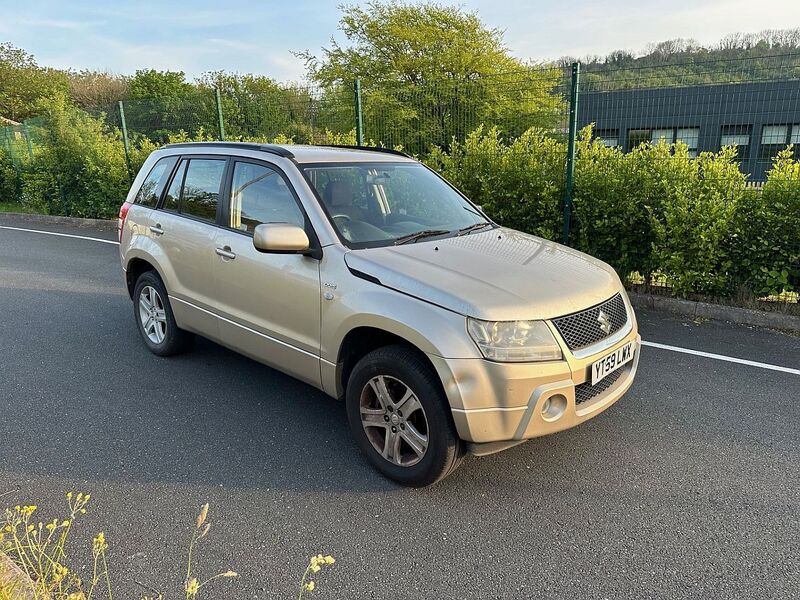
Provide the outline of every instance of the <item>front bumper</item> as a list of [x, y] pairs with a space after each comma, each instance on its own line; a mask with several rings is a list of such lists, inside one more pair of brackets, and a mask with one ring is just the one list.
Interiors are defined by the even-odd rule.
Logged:
[[[481, 359], [447, 359], [434, 356], [429, 356], [441, 378], [452, 410], [453, 418], [460, 437], [474, 444], [495, 444], [498, 450], [528, 439], [562, 431], [575, 426], [601, 413], [622, 397], [632, 384], [637, 370], [640, 355], [641, 341], [634, 318], [630, 331], [614, 343], [591, 355], [576, 357], [566, 347], [562, 347], [564, 359], [559, 361], [521, 364], [493, 362]], [[633, 360], [620, 369], [621, 373], [613, 383], [589, 399], [576, 404], [575, 386], [591, 383], [590, 367], [593, 362], [632, 341], [635, 342]], [[566, 398], [566, 408], [558, 418], [550, 419], [541, 412], [545, 402], [558, 396]]]

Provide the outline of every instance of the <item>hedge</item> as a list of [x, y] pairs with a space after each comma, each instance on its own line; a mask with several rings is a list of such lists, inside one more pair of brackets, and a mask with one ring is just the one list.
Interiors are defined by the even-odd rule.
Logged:
[[[762, 191], [747, 187], [746, 176], [740, 172], [733, 147], [691, 158], [685, 144], [644, 144], [629, 153], [593, 141], [590, 128], [584, 129], [577, 145], [571, 245], [611, 264], [624, 279], [636, 272], [648, 281], [657, 273], [676, 294], [726, 297], [755, 294], [761, 296], [800, 289], [800, 163], [792, 158], [791, 148], [778, 154]], [[530, 130], [514, 141], [504, 141], [497, 129], [477, 129], [462, 143], [454, 142], [448, 153], [436, 148], [426, 160], [502, 224], [556, 240], [561, 237], [566, 146], [544, 131]]]
[[[679, 295], [731, 296], [745, 294], [762, 296], [800, 289], [800, 164], [788, 149], [777, 156], [762, 190], [749, 188], [731, 147], [692, 158], [685, 144], [645, 144], [627, 154], [592, 140], [591, 128], [583, 130], [577, 145], [571, 245], [610, 263], [624, 279], [635, 272], [649, 281], [656, 273]], [[25, 156], [16, 164], [0, 149], [0, 202], [19, 202], [43, 213], [113, 219], [130, 183], [120, 130], [109, 126], [102, 115], [96, 118], [58, 98], [47, 103], [33, 130], [33, 158]], [[423, 160], [459, 187], [501, 224], [551, 239], [561, 239], [566, 145], [546, 130], [530, 129], [514, 140], [505, 140], [498, 129], [479, 128], [461, 142], [454, 140], [447, 151], [435, 147]], [[134, 174], [156, 145], [146, 138], [134, 135], [131, 146], [131, 169]], [[188, 139], [184, 132], [175, 132], [171, 141]]]

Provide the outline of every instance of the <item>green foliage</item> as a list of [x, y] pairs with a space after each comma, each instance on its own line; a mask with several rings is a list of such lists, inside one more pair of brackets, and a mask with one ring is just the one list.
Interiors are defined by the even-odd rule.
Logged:
[[159, 71], [152, 69], [137, 70], [129, 85], [130, 99], [179, 98], [192, 94], [193, 86], [185, 80], [185, 73], [181, 71]]
[[562, 97], [552, 92], [563, 81], [560, 68], [531, 68], [512, 56], [504, 45], [502, 31], [487, 27], [476, 14], [457, 7], [428, 2], [417, 4], [389, 1], [369, 3], [365, 6], [345, 5], [339, 27], [349, 43], [346, 47], [333, 40], [320, 59], [308, 52], [298, 54], [306, 63], [311, 79], [321, 85], [327, 96], [342, 86], [350, 90], [355, 78], [361, 78], [365, 127], [367, 134], [392, 145], [401, 144], [413, 152], [427, 152], [432, 145], [447, 147], [452, 138], [462, 139], [482, 123], [496, 124], [504, 134], [517, 135], [530, 126], [553, 128], [561, 121], [565, 112]]
[[[584, 130], [577, 145], [572, 230], [572, 245], [613, 265], [623, 279], [638, 271], [648, 282], [656, 271], [678, 296], [732, 296], [745, 287], [761, 295], [774, 295], [800, 286], [800, 164], [788, 149], [778, 156], [763, 191], [746, 189], [746, 177], [739, 170], [734, 149], [730, 147], [692, 159], [685, 144], [644, 144], [628, 154], [592, 140], [590, 128]], [[448, 153], [436, 147], [425, 160], [503, 225], [556, 240], [561, 234], [565, 145], [543, 131], [532, 129], [513, 141], [505, 141], [496, 129], [477, 129], [462, 143], [454, 142]]]
[[[24, 205], [41, 212], [78, 217], [109, 218], [114, 217], [126, 195], [130, 182], [120, 131], [107, 127], [102, 119], [95, 118], [71, 105], [61, 96], [44, 103], [44, 114], [36, 129], [38, 141], [33, 160], [25, 161], [21, 170], [21, 195]], [[155, 147], [150, 141], [143, 140], [132, 148], [132, 168], [136, 170]]]
[[345, 47], [332, 39], [330, 48], [323, 49], [323, 58], [319, 59], [307, 52], [299, 54], [305, 60], [313, 79], [327, 85], [360, 77], [365, 84], [396, 82], [416, 84], [427, 82], [456, 80], [465, 81], [484, 74], [520, 69], [521, 63], [510, 55], [503, 42], [501, 30], [487, 27], [475, 13], [465, 11], [460, 7], [427, 2], [412, 4], [392, 0], [385, 2], [370, 2], [364, 6], [346, 5], [341, 7], [342, 13], [339, 28], [349, 42]]
[[554, 240], [561, 231], [561, 200], [563, 192], [565, 145], [538, 129], [530, 129], [511, 142], [504, 142], [497, 128], [486, 130], [480, 127], [462, 143], [454, 141], [448, 154], [440, 149], [434, 149], [425, 162], [439, 171], [495, 219], [506, 225]]
[[[716, 44], [702, 45], [691, 39], [673, 39], [651, 44], [638, 56], [626, 50], [616, 50], [603, 57], [589, 56], [582, 59], [582, 82], [587, 88], [616, 89], [695, 85], [793, 79], [800, 77], [800, 28], [766, 30], [756, 33], [737, 33], [726, 36]], [[565, 56], [558, 62], [565, 66], [577, 59]]]
[[768, 175], [768, 180], [761, 191], [751, 190], [743, 196], [740, 209], [736, 216], [734, 240], [732, 247], [732, 255], [737, 272], [737, 279], [757, 294], [776, 294], [783, 290], [800, 290], [800, 161], [793, 158], [792, 148], [789, 147], [778, 154]]
[[680, 295], [695, 293], [716, 296], [726, 296], [730, 294], [735, 283], [729, 250], [734, 218], [744, 191], [745, 177], [738, 169], [735, 150], [731, 147], [724, 148], [718, 153], [704, 153], [694, 160], [690, 159], [684, 145], [680, 143], [671, 162], [684, 165], [679, 178], [671, 186], [676, 192], [664, 205], [663, 218], [657, 222], [658, 240], [655, 257], [670, 286]]
[[43, 98], [49, 98], [59, 93], [65, 93], [70, 89], [65, 73], [51, 69], [40, 67], [29, 53], [6, 42], [0, 44], [0, 116], [19, 121], [36, 114], [38, 102]]
[[571, 236], [579, 248], [613, 265], [623, 278], [632, 271], [648, 274], [656, 270], [652, 249], [656, 239], [655, 227], [657, 216], [662, 212], [664, 199], [662, 193], [669, 178], [662, 177], [659, 182], [650, 180], [660, 164], [656, 158], [666, 150], [662, 148], [648, 148], [647, 153], [637, 149], [635, 156], [625, 157], [618, 148], [606, 147], [598, 141], [591, 141], [591, 128], [586, 128], [582, 133], [576, 149], [578, 159], [576, 163]]
[[8, 152], [0, 147], [0, 202], [5, 203], [12, 203], [17, 201], [20, 195], [20, 179], [17, 171]]

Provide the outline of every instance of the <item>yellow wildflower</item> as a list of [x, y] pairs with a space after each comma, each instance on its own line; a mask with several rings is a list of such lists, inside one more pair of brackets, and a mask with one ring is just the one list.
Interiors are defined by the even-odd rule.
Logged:
[[197, 578], [192, 578], [187, 580], [185, 586], [185, 590], [189, 596], [196, 596], [199, 590], [199, 586]]

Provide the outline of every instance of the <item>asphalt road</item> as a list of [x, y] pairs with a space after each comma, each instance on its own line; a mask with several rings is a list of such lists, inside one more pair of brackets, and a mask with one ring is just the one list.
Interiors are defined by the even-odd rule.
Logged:
[[[204, 592], [212, 598], [292, 598], [309, 555], [320, 551], [334, 555], [338, 561], [317, 576], [317, 598], [798, 598], [800, 588], [800, 376], [644, 347], [638, 378], [629, 394], [610, 410], [581, 427], [485, 458], [468, 458], [460, 470], [439, 485], [423, 490], [403, 489], [377, 475], [361, 457], [350, 436], [342, 406], [304, 384], [202, 339], [186, 356], [161, 360], [149, 353], [139, 339], [121, 276], [116, 245], [0, 229], [0, 495], [0, 506], [35, 502], [45, 518], [61, 507], [66, 490], [92, 492], [92, 501], [71, 556], [88, 558], [91, 534], [102, 529], [108, 537], [115, 598], [131, 598], [147, 592], [134, 582], [143, 582], [173, 597], [181, 597], [187, 544], [199, 505], [209, 501], [212, 530], [199, 546], [197, 566], [202, 576], [233, 568], [240, 577], [212, 583]], [[695, 323], [641, 310], [638, 317], [645, 340], [800, 368], [800, 337], [713, 322]], [[113, 239], [113, 234], [13, 222], [17, 225]]]

